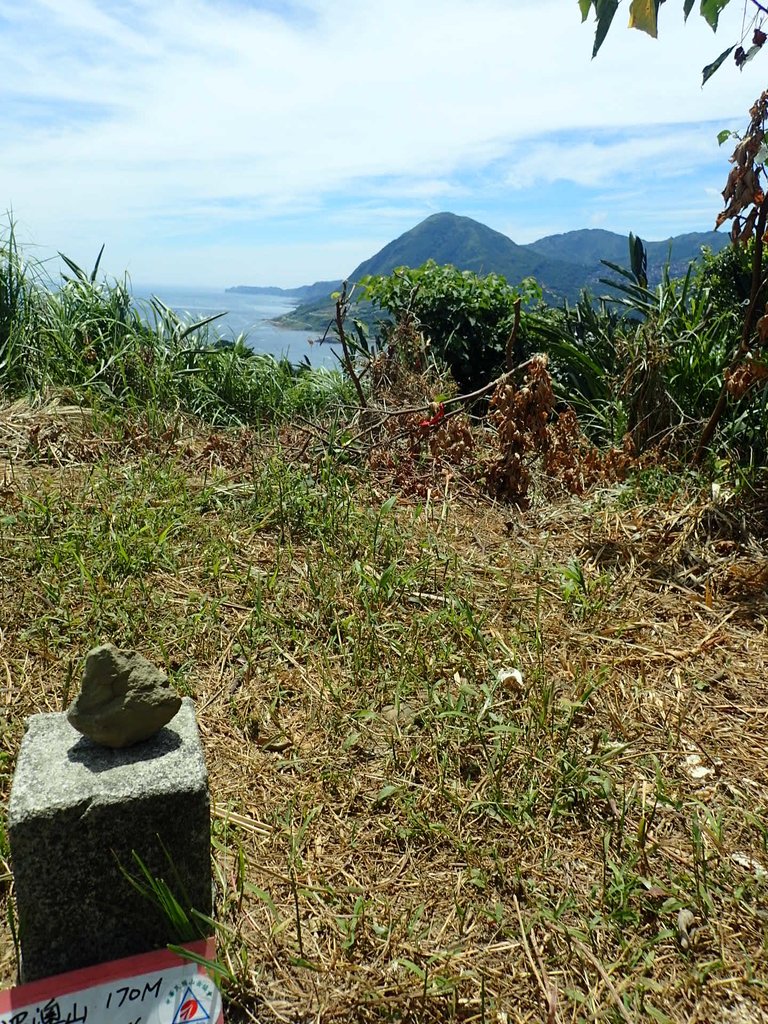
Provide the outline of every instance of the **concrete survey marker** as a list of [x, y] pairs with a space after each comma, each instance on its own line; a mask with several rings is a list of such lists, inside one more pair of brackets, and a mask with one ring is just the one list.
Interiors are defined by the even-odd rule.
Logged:
[[[224, 1024], [221, 995], [204, 967], [167, 950], [162, 950], [52, 977], [0, 993], [0, 1024]], [[215, 941], [210, 939], [185, 946], [198, 957], [211, 961], [215, 955]]]
[[[177, 715], [154, 736], [129, 748], [108, 749], [79, 734], [63, 714], [39, 714], [29, 719], [13, 780], [7, 821], [18, 910], [22, 981], [27, 982], [158, 949], [177, 939], [164, 915], [131, 885], [124, 872], [139, 876], [134, 850], [153, 877], [164, 880], [185, 910], [192, 908], [209, 917], [211, 913], [210, 811], [206, 769], [192, 702], [186, 697]], [[183, 1024], [199, 1023], [192, 1017]]]

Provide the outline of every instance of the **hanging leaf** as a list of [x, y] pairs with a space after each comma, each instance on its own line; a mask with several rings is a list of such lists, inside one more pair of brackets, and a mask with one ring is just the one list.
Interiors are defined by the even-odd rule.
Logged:
[[684, 18], [686, 21], [693, 7], [695, 0], [685, 0], [684, 7]]
[[729, 130], [726, 129], [719, 132], [717, 136], [718, 145], [721, 146], [730, 138], [732, 137], [733, 133]]
[[703, 76], [702, 82], [702, 86], [706, 83], [719, 68], [735, 48], [736, 47], [732, 46], [727, 49], [712, 63], [704, 67], [702, 72]]
[[630, 6], [629, 25], [630, 28], [635, 28], [646, 33], [654, 38], [657, 38], [657, 17], [658, 7], [657, 0], [633, 0]]
[[719, 17], [720, 13], [730, 0], [701, 0], [700, 12], [710, 26], [712, 27], [713, 31], [717, 31]]
[[618, 7], [618, 0], [594, 0], [597, 20], [595, 39], [592, 56], [596, 56], [607, 34]]
[[581, 16], [582, 23], [587, 19], [590, 9], [592, 5], [592, 0], [578, 0]]

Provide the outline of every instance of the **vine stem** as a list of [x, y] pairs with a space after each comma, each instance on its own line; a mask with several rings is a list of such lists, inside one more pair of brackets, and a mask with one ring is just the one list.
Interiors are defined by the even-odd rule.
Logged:
[[750, 299], [743, 326], [741, 339], [728, 367], [718, 400], [702, 433], [693, 461], [695, 465], [701, 462], [719, 422], [725, 411], [728, 399], [727, 374], [731, 372], [740, 364], [751, 348], [751, 336], [755, 328], [759, 299], [763, 296], [768, 277], [764, 275], [762, 265], [763, 243], [768, 217], [768, 196], [762, 200], [757, 219], [753, 257]]

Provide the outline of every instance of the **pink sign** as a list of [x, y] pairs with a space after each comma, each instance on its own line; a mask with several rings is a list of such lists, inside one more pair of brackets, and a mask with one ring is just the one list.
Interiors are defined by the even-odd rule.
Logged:
[[[0, 1024], [224, 1024], [221, 996], [204, 967], [167, 950], [162, 950], [74, 971], [27, 984], [0, 993]], [[215, 959], [215, 940], [212, 938], [185, 946], [191, 952], [207, 960]]]

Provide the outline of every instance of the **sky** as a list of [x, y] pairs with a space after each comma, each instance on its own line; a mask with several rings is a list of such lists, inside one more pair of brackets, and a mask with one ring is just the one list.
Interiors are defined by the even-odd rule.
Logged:
[[731, 0], [715, 36], [695, 9], [684, 26], [681, 0], [671, 0], [660, 9], [658, 40], [628, 28], [626, 0], [598, 56], [592, 61], [593, 24], [582, 24], [576, 0], [26, 0], [0, 0], [0, 239], [11, 221], [26, 256], [59, 273], [58, 250], [89, 271], [103, 243], [102, 272], [139, 283], [220, 287], [239, 284], [292, 286], [347, 276], [357, 264], [434, 212], [448, 211], [475, 218], [520, 243], [579, 228], [596, 227], [653, 240], [714, 227], [732, 151], [715, 138], [721, 129], [744, 129], [749, 108], [764, 86], [768, 49], [740, 72], [729, 60], [702, 90], [700, 69], [748, 30], [754, 7], [746, 0]]

